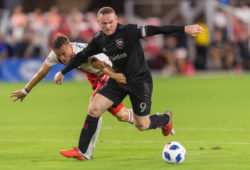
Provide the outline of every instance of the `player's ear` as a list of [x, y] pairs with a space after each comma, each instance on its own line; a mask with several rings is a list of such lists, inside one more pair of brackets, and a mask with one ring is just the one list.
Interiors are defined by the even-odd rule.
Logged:
[[100, 25], [101, 23], [100, 24], [99, 14], [97, 17], [97, 21]]

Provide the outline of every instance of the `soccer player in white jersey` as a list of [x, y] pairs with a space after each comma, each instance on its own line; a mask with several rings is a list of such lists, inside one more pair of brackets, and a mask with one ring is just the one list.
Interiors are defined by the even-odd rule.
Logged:
[[[21, 102], [32, 89], [38, 83], [47, 75], [50, 70], [55, 64], [59, 62], [63, 64], [67, 64], [72, 57], [83, 49], [87, 46], [87, 44], [79, 43], [70, 43], [69, 39], [65, 36], [61, 35], [57, 35], [53, 41], [52, 45], [54, 49], [51, 51], [42, 65], [40, 69], [26, 85], [23, 89], [12, 92], [10, 97], [15, 97], [14, 102], [20, 99]], [[98, 90], [105, 84], [109, 77], [114, 79], [120, 83], [126, 83], [126, 79], [123, 74], [114, 72], [111, 66], [112, 64], [108, 57], [104, 54], [100, 54], [90, 57], [87, 63], [82, 64], [78, 68], [81, 72], [85, 73], [94, 91], [92, 95], [90, 100], [92, 100]], [[102, 116], [98, 122], [96, 126], [95, 135], [92, 137], [86, 153], [82, 156], [77, 148], [73, 148], [73, 149], [70, 155], [63, 151], [60, 151], [61, 154], [66, 157], [73, 157], [80, 160], [84, 159], [92, 159], [93, 155], [94, 148], [98, 137], [102, 122]], [[113, 107], [109, 108], [109, 112], [117, 118], [118, 120], [133, 123], [133, 113], [132, 109], [126, 109], [121, 102], [116, 108]], [[79, 143], [81, 142], [79, 139]]]

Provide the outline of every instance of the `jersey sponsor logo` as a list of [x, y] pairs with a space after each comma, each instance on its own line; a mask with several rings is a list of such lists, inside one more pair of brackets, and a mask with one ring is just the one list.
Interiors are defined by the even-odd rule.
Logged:
[[116, 44], [117, 48], [122, 49], [123, 49], [124, 45], [124, 43], [122, 39], [118, 39], [117, 41], [116, 39]]
[[87, 44], [83, 43], [79, 43], [73, 42], [72, 44], [81, 49], [88, 47], [87, 46]]
[[111, 56], [111, 60], [114, 61], [127, 57], [127, 54], [125, 52], [114, 56]]

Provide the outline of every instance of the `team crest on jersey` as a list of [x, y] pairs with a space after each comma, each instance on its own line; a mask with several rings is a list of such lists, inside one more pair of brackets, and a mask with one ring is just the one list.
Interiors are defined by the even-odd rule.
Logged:
[[124, 43], [122, 39], [118, 39], [117, 41], [116, 39], [116, 45], [119, 49], [123, 49], [124, 45]]

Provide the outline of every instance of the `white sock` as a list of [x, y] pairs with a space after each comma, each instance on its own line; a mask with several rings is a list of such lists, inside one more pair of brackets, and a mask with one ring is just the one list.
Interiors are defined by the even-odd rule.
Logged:
[[131, 109], [127, 109], [129, 114], [128, 118], [128, 122], [132, 124], [134, 124], [133, 110]]

